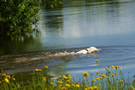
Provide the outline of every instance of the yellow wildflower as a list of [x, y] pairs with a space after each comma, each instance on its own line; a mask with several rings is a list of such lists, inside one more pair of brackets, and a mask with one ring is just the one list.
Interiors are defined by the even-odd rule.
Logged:
[[134, 86], [133, 88], [132, 86], [132, 90], [135, 90]]
[[116, 71], [119, 67], [120, 66], [115, 66]]
[[93, 86], [94, 90], [99, 90], [98, 86]]
[[75, 87], [75, 84], [72, 84], [73, 87]]
[[67, 87], [62, 87], [61, 90], [67, 90]]
[[42, 69], [36, 69], [33, 71], [38, 71], [36, 72], [41, 71], [42, 71]]
[[121, 82], [124, 82], [122, 79]]
[[66, 87], [70, 87], [70, 84], [65, 84]]
[[84, 90], [89, 90], [86, 88], [84, 88]]
[[60, 80], [58, 80], [57, 83], [61, 84], [64, 83]]
[[92, 87], [88, 87], [88, 90], [94, 90], [94, 88]]
[[18, 89], [20, 86], [21, 85], [17, 85]]
[[68, 78], [71, 79], [73, 77], [70, 75], [68, 75]]
[[102, 76], [102, 74], [99, 75]]
[[112, 65], [111, 68], [112, 69], [115, 67]]
[[64, 67], [60, 66], [61, 69], [64, 69], [62, 68]]
[[113, 74], [110, 76], [114, 77], [116, 75]]
[[43, 77], [43, 80], [46, 81], [46, 77]]
[[6, 74], [3, 74], [1, 75], [6, 77]]
[[38, 71], [38, 69], [33, 70], [36, 71]]
[[40, 73], [42, 70], [43, 69], [39, 69]]
[[105, 74], [101, 74], [102, 77], [105, 77]]
[[64, 79], [68, 79], [67, 78], [64, 74], [63, 77]]
[[51, 85], [55, 84], [53, 83], [55, 82], [50, 82]]
[[120, 70], [121, 71], [122, 71], [121, 67]]
[[107, 76], [107, 78], [110, 78], [110, 76]]
[[48, 69], [48, 66], [45, 66], [45, 69]]
[[96, 62], [99, 62], [99, 60], [96, 60]]
[[5, 78], [5, 82], [9, 83], [9, 82], [8, 78]]
[[86, 72], [85, 73], [84, 71], [83, 76], [88, 77], [89, 74]]
[[67, 81], [66, 79], [66, 82], [70, 82], [71, 80], [72, 79], [68, 79]]
[[13, 78], [11, 78], [15, 81], [17, 79]]
[[83, 80], [86, 80], [84, 77]]
[[96, 72], [97, 74], [99, 73], [97, 72]]
[[87, 85], [90, 86], [90, 84]]
[[102, 77], [99, 77], [99, 79], [102, 79]]
[[117, 72], [115, 72], [115, 75], [117, 75]]
[[95, 79], [99, 80], [101, 79], [97, 78]]
[[78, 84], [74, 85], [77, 87], [80, 87], [80, 85]]
[[99, 84], [99, 88], [101, 85], [102, 84]]
[[117, 83], [120, 84], [119, 80]]
[[10, 75], [6, 75], [6, 78], [10, 79], [12, 77]]
[[95, 82], [97, 80], [94, 79], [93, 81]]

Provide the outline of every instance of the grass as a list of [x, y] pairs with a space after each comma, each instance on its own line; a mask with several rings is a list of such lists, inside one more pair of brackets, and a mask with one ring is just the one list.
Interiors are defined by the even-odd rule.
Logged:
[[[59, 67], [61, 71], [57, 72], [56, 79], [52, 79], [51, 76], [48, 75], [48, 66], [45, 66], [44, 69], [37, 69], [33, 70], [33, 74], [31, 78], [31, 80], [25, 81], [17, 81], [14, 77], [14, 75], [8, 75], [4, 74], [0, 75], [0, 90], [134, 90], [135, 84], [135, 83], [131, 81], [126, 82], [123, 76], [122, 69], [118, 66], [112, 66], [105, 67], [105, 73], [97, 72], [94, 73], [95, 74], [94, 78], [91, 74], [94, 74], [92, 73], [84, 72], [82, 74], [81, 80], [78, 82], [74, 81], [74, 78], [70, 75], [66, 73], [65, 72], [62, 66]], [[97, 64], [99, 61], [100, 60], [96, 60]]]

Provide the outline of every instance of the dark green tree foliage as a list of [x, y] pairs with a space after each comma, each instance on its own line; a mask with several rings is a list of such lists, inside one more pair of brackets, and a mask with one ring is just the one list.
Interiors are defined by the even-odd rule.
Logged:
[[33, 30], [32, 25], [35, 25], [39, 19], [39, 15], [38, 14], [39, 10], [40, 0], [0, 0], [0, 35], [3, 36], [12, 36], [12, 37], [16, 36], [25, 35], [25, 34], [33, 32], [34, 28]]
[[33, 31], [38, 31], [37, 26], [37, 22], [38, 22], [40, 18], [39, 14], [40, 6], [41, 4], [43, 7], [50, 8], [54, 8], [60, 6], [62, 6], [63, 3], [62, 0], [0, 0], [0, 37], [2, 36], [6, 37], [6, 36], [14, 38], [20, 36], [29, 34], [35, 32]]
[[63, 4], [63, 0], [41, 0], [41, 5], [45, 7], [46, 8], [52, 8], [61, 7]]

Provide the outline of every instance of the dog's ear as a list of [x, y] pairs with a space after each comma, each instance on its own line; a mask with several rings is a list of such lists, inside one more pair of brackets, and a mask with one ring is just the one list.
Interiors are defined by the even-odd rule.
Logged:
[[87, 47], [85, 50], [88, 51]]

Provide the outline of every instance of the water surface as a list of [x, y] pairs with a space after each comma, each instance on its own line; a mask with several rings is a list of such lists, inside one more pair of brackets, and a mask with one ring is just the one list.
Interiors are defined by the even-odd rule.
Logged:
[[[45, 65], [48, 65], [50, 68], [50, 73], [58, 69], [55, 68], [62, 64], [66, 70], [73, 75], [81, 75], [85, 71], [89, 72], [104, 71], [104, 68], [109, 65], [120, 65], [124, 70], [125, 76], [128, 76], [130, 71], [130, 76], [134, 75], [135, 73], [133, 70], [135, 66], [134, 61], [135, 63], [135, 38], [134, 40], [135, 32], [135, 0], [103, 0], [105, 1], [97, 0], [74, 0], [72, 1], [65, 1], [63, 7], [64, 8], [51, 9], [47, 9], [41, 8], [41, 15], [42, 17], [40, 22], [39, 27], [42, 33], [39, 37], [28, 37], [21, 41], [5, 41], [7, 40], [0, 41], [0, 68], [3, 68], [5, 72], [11, 74], [19, 71], [24, 72], [31, 71], [36, 68], [44, 68]], [[91, 46], [94, 46], [98, 48], [101, 48], [101, 52], [97, 53], [93, 55], [79, 55], [64, 57], [58, 57], [42, 59], [30, 61], [30, 60], [23, 62], [15, 62], [19, 59], [24, 59], [37, 58], [51, 54], [54, 54], [58, 52], [62, 52], [66, 51], [68, 52], [77, 51]], [[98, 59], [100, 60], [99, 65], [94, 61]]]

